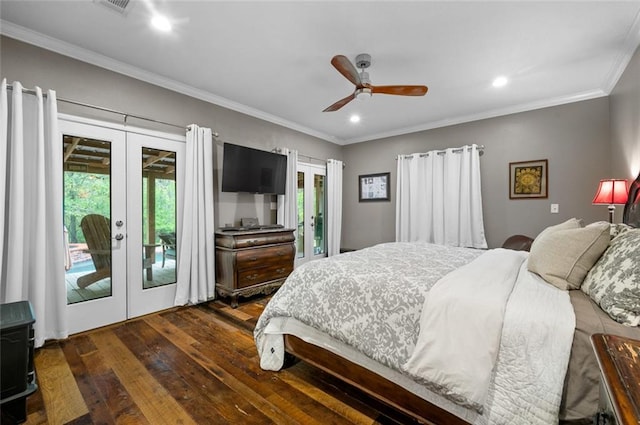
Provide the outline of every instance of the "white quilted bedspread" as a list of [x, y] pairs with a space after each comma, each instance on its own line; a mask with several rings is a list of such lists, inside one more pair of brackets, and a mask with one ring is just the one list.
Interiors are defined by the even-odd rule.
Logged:
[[488, 399], [484, 407], [484, 414], [477, 419], [476, 424], [557, 424], [563, 385], [569, 359], [575, 325], [575, 315], [567, 293], [548, 284], [536, 275], [527, 271], [525, 262], [515, 286], [506, 309], [499, 353], [489, 390]]
[[[273, 297], [257, 323], [254, 334], [263, 369], [276, 370], [281, 369], [284, 352], [281, 335], [264, 333], [271, 319], [278, 317], [291, 317], [353, 347], [370, 358], [402, 374], [402, 366], [409, 358], [417, 342], [420, 318], [426, 294], [437, 281], [451, 271], [468, 263], [485, 251], [419, 243], [389, 243], [358, 251], [308, 263], [296, 269]], [[556, 424], [563, 383], [569, 356], [575, 320], [568, 294], [553, 287], [527, 271], [525, 263], [506, 306], [500, 348], [481, 415], [474, 414], [476, 424]]]
[[440, 279], [427, 295], [420, 319], [420, 332], [415, 349], [403, 370], [414, 379], [460, 405], [467, 406], [481, 413], [486, 400], [488, 388], [499, 350], [506, 306], [515, 284], [523, 263], [528, 256], [525, 252], [495, 248], [486, 252], [471, 262]]

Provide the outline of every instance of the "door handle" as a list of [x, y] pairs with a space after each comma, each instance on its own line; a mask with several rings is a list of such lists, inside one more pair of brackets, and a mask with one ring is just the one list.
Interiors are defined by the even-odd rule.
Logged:
[[124, 239], [124, 235], [120, 233], [115, 235], [115, 240], [120, 241]]

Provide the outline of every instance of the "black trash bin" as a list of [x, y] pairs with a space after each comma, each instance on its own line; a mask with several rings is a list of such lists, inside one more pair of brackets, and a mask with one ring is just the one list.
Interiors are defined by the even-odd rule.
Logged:
[[1, 420], [3, 424], [20, 423], [26, 421], [26, 398], [37, 390], [37, 386], [33, 362], [34, 344], [34, 337], [33, 324], [35, 320], [31, 305], [28, 301], [0, 304], [0, 400]]

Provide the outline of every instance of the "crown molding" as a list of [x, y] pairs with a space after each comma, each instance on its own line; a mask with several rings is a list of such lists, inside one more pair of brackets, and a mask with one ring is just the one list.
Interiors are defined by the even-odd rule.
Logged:
[[629, 30], [625, 39], [624, 46], [617, 61], [614, 62], [611, 69], [605, 79], [603, 85], [603, 89], [607, 94], [611, 93], [627, 67], [640, 43], [640, 10], [636, 15], [633, 23]]
[[0, 19], [0, 34], [85, 62], [198, 99], [302, 133], [342, 146], [352, 144], [398, 136], [438, 128], [539, 109], [606, 96], [610, 94], [626, 68], [640, 42], [640, 11], [636, 16], [625, 40], [625, 47], [605, 78], [601, 89], [599, 89], [492, 110], [425, 123], [417, 126], [407, 127], [380, 133], [374, 133], [351, 139], [342, 139], [310, 128], [231, 100], [120, 62], [107, 57]]
[[521, 104], [503, 108], [486, 111], [479, 113], [430, 122], [416, 126], [380, 133], [367, 135], [362, 137], [345, 140], [342, 144], [346, 145], [392, 137], [460, 124], [508, 115], [524, 112], [581, 101], [607, 96], [609, 94], [602, 90], [598, 89], [575, 94]]

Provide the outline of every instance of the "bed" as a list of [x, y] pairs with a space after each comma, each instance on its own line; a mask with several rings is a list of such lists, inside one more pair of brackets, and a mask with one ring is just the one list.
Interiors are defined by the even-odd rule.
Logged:
[[531, 247], [531, 253], [506, 249], [480, 250], [415, 243], [389, 243], [312, 262], [296, 269], [266, 307], [253, 332], [264, 370], [278, 370], [285, 366], [285, 355], [292, 355], [342, 379], [421, 423], [450, 424], [551, 423], [587, 420], [597, 412], [599, 372], [589, 339], [593, 333], [612, 333], [640, 339], [640, 277], [637, 265], [640, 258], [640, 229], [635, 229], [640, 218], [640, 176], [631, 186], [629, 200], [624, 211], [624, 224], [593, 223], [585, 226], [575, 218], [546, 229], [532, 241], [517, 239], [519, 249]]

